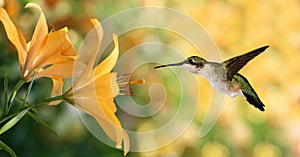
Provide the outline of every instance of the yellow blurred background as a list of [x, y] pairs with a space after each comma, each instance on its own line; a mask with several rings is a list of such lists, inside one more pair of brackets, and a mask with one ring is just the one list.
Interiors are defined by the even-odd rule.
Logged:
[[[154, 6], [172, 8], [181, 12], [193, 18], [205, 28], [218, 47], [223, 61], [264, 45], [271, 45], [265, 52], [254, 59], [239, 72], [246, 76], [266, 106], [266, 112], [261, 112], [251, 106], [241, 97], [233, 98], [226, 97], [223, 110], [216, 124], [208, 135], [202, 138], [198, 137], [199, 128], [210, 103], [211, 99], [212, 88], [204, 78], [198, 77], [200, 91], [200, 101], [197, 114], [192, 124], [186, 132], [174, 142], [165, 147], [155, 151], [135, 153], [129, 153], [128, 156], [139, 157], [162, 156], [177, 156], [187, 157], [191, 156], [218, 157], [240, 156], [247, 157], [261, 157], [300, 156], [300, 35], [300, 0], [272, 0], [268, 1], [258, 0], [188, 0], [184, 1], [174, 0], [130, 0], [126, 1], [116, 0], [85, 0], [81, 1], [61, 0], [35, 0], [31, 1], [1, 0], [0, 5], [6, 8], [14, 22], [30, 35], [35, 25], [37, 16], [34, 12], [22, 9], [27, 2], [35, 2], [41, 5], [45, 13], [49, 25], [53, 25], [57, 30], [65, 26], [69, 27], [69, 37], [78, 49], [82, 40], [92, 27], [89, 21], [89, 17], [96, 17], [101, 20], [121, 11], [135, 7]], [[56, 138], [44, 129], [36, 126], [25, 133], [21, 133], [24, 127], [31, 127], [34, 122], [27, 120], [27, 125], [18, 125], [15, 131], [4, 137], [16, 151], [19, 156], [40, 156], [41, 153], [49, 151], [50, 156], [80, 156], [84, 154], [88, 156], [122, 156], [122, 153], [97, 142], [84, 128], [76, 114], [65, 106], [56, 108], [42, 107], [45, 116], [61, 135], [61, 140], [51, 138]], [[149, 36], [163, 41], [173, 47], [178, 47], [185, 57], [202, 54], [186, 42], [169, 37], [167, 33], [147, 29], [130, 32], [120, 37], [120, 50], [121, 54], [133, 47], [147, 40]], [[2, 25], [0, 29], [0, 46], [4, 52], [0, 53], [1, 57], [1, 73], [6, 69], [13, 69], [9, 75], [14, 80], [18, 79], [17, 60], [14, 47], [8, 41]], [[137, 87], [136, 101], [143, 103], [150, 101], [147, 91], [153, 82], [166, 79], [163, 77], [143, 70], [140, 74], [132, 73], [144, 78], [147, 82], [144, 87]], [[145, 130], [162, 124], [156, 124], [152, 118], [136, 121], [135, 130]], [[46, 84], [49, 80], [42, 80], [37, 83], [49, 88]], [[133, 121], [121, 120], [125, 126]], [[36, 136], [40, 137], [49, 136], [42, 140], [35, 140]], [[36, 92], [37, 96], [31, 99], [39, 99], [40, 92]], [[33, 149], [42, 150], [32, 154]], [[41, 92], [46, 96], [50, 91]], [[147, 65], [148, 69], [155, 64]], [[8, 56], [12, 62], [6, 61]], [[25, 144], [29, 140], [29, 145]]]

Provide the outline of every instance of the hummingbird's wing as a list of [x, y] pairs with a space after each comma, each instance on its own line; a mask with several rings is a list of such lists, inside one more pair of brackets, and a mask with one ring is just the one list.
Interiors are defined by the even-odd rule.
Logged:
[[229, 80], [231, 81], [234, 75], [245, 65], [252, 59], [261, 53], [265, 51], [269, 46], [264, 46], [257, 49], [251, 51], [245, 54], [238, 56], [235, 57], [225, 61], [222, 63], [225, 67], [227, 71], [227, 75]]

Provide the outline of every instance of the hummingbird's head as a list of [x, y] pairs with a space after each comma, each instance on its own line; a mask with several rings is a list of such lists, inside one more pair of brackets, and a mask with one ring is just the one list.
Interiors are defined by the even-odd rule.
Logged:
[[184, 64], [182, 64], [182, 66], [192, 73], [199, 73], [199, 72], [204, 66], [207, 61], [204, 59], [198, 56], [192, 56], [186, 59]]
[[207, 61], [200, 57], [196, 56], [192, 56], [183, 61], [182, 62], [169, 64], [157, 66], [156, 65], [155, 69], [158, 68], [166, 67], [171, 66], [181, 66], [185, 68], [192, 73], [198, 73]]

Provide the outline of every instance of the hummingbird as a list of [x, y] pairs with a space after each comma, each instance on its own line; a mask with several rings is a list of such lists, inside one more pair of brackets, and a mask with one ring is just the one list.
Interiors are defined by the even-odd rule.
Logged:
[[233, 98], [233, 97], [240, 96], [244, 97], [250, 104], [257, 108], [261, 111], [265, 111], [264, 106], [254, 89], [251, 86], [248, 80], [242, 75], [237, 72], [251, 60], [266, 50], [269, 46], [268, 45], [256, 49], [242, 55], [237, 56], [229, 59], [220, 63], [208, 61], [198, 56], [192, 56], [181, 62], [177, 63], [167, 64], [154, 67], [155, 69], [164, 67], [175, 66], [182, 66], [190, 72], [194, 74], [199, 75], [207, 79], [211, 86], [219, 91], [224, 94], [228, 95]]

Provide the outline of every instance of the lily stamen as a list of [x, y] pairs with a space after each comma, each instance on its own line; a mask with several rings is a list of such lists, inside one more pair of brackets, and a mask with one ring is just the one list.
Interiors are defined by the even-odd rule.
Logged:
[[132, 92], [128, 92], [130, 93], [119, 93], [119, 95], [124, 96], [134, 96], [134, 93]]
[[138, 80], [130, 80], [131, 73], [126, 73], [128, 74], [123, 74], [117, 78], [117, 80], [120, 92], [118, 95], [127, 96], [134, 96], [134, 92], [132, 92], [133, 88], [129, 87], [129, 85], [134, 84], [144, 84], [145, 82], [145, 80], [144, 79]]
[[145, 84], [145, 80], [143, 79], [139, 80], [133, 80], [129, 81], [129, 84]]

